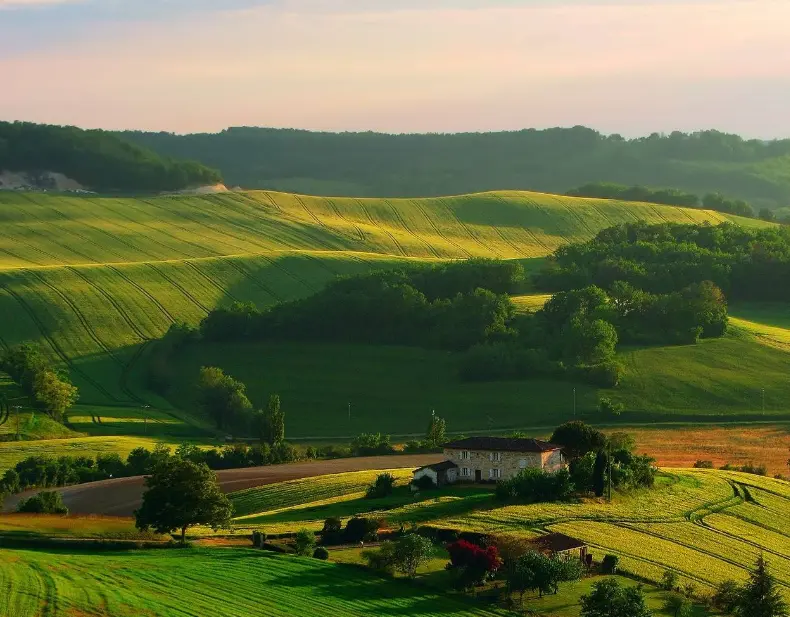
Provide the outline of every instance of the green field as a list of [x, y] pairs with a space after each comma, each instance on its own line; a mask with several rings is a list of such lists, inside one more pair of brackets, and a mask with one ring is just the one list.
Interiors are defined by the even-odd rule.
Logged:
[[[468, 486], [451, 487], [414, 496], [405, 491], [397, 492], [383, 505], [359, 498], [349, 492], [345, 499], [313, 500], [311, 486], [321, 487], [323, 479], [304, 480], [305, 496], [303, 503], [279, 510], [237, 520], [240, 527], [253, 521], [260, 528], [280, 533], [306, 527], [319, 530], [324, 519], [331, 516], [348, 517], [368, 511], [382, 517], [390, 527], [429, 524], [440, 527], [499, 535], [516, 535], [530, 537], [549, 531], [557, 531], [586, 540], [599, 561], [605, 553], [619, 554], [623, 571], [657, 583], [666, 569], [676, 571], [683, 581], [693, 583], [702, 592], [727, 579], [743, 581], [760, 553], [764, 554], [784, 593], [790, 598], [790, 534], [786, 521], [790, 515], [790, 482], [734, 472], [668, 469], [658, 476], [656, 488], [615, 495], [611, 503], [597, 499], [585, 499], [578, 502], [503, 506], [495, 501], [489, 488]], [[277, 485], [270, 485], [266, 490], [277, 492]]]
[[[312, 294], [337, 275], [359, 273], [400, 263], [485, 256], [520, 259], [530, 268], [563, 243], [589, 239], [600, 229], [626, 221], [730, 222], [751, 226], [765, 223], [701, 210], [517, 192], [502, 192], [429, 199], [331, 199], [259, 191], [198, 196], [118, 198], [26, 193], [0, 193], [0, 310], [14, 327], [0, 328], [0, 347], [35, 340], [80, 388], [80, 401], [69, 417], [68, 430], [22, 412], [20, 432], [23, 438], [105, 435], [163, 438], [169, 441], [205, 438], [211, 429], [198, 417], [192, 384], [200, 364], [217, 364], [248, 383], [254, 403], [261, 404], [271, 392], [280, 392], [289, 415], [290, 437], [327, 437], [353, 435], [363, 430], [419, 434], [432, 408], [447, 416], [454, 431], [542, 424], [571, 410], [573, 384], [546, 381], [494, 384], [459, 384], [454, 359], [449, 354], [412, 349], [315, 346], [201, 346], [188, 352], [178, 367], [181, 382], [167, 401], [144, 387], [144, 369], [152, 342], [176, 322], [195, 324], [212, 309], [239, 300], [265, 305]], [[784, 350], [757, 345], [759, 332], [750, 339], [717, 341], [699, 350], [637, 350], [626, 359], [634, 369], [621, 397], [633, 410], [693, 415], [748, 414], [756, 410], [754, 392], [765, 386], [768, 412], [786, 411], [787, 385], [779, 376]], [[676, 352], [694, 366], [667, 377], [669, 394], [655, 399], [639, 380]], [[731, 363], [746, 356], [750, 366], [732, 387], [726, 387]], [[578, 405], [592, 410], [599, 394], [592, 388], [577, 386]], [[718, 371], [707, 370], [720, 347], [724, 366]], [[539, 307], [540, 299], [521, 298], [518, 303], [524, 309]], [[723, 386], [721, 401], [711, 401], [706, 391]], [[0, 427], [0, 433], [16, 433], [15, 420]]]
[[0, 614], [18, 617], [75, 617], [80, 614], [101, 617], [137, 617], [143, 615], [162, 617], [236, 617], [240, 615], [268, 617], [299, 615], [342, 617], [396, 614], [430, 616], [501, 615], [463, 598], [448, 597], [426, 588], [379, 577], [360, 568], [248, 549], [205, 549], [155, 550], [115, 553], [65, 552], [38, 550], [0, 550]]

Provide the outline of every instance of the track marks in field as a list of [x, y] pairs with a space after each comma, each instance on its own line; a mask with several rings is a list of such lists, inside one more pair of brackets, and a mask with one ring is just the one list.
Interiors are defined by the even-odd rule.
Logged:
[[409, 234], [425, 247], [435, 258], [440, 258], [440, 256], [433, 246], [409, 227], [405, 220], [396, 206], [389, 200], [385, 199], [384, 202], [393, 213], [401, 227]]
[[377, 224], [371, 215], [369, 210], [363, 201], [359, 199], [355, 199], [356, 202], [362, 209], [371, 226], [384, 232], [392, 241], [401, 256], [408, 256], [407, 252], [403, 248], [395, 236], [385, 227], [387, 226]]
[[487, 253], [491, 253], [498, 258], [502, 258], [502, 254], [492, 246], [489, 246], [483, 243], [477, 235], [473, 233], [472, 229], [465, 223], [460, 218], [451, 206], [447, 202], [444, 198], [436, 198], [435, 201], [442, 206], [473, 241]]

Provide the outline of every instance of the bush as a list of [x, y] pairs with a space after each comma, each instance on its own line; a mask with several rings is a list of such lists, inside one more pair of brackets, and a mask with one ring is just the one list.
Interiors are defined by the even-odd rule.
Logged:
[[321, 560], [328, 560], [329, 556], [329, 552], [326, 548], [322, 547], [317, 547], [313, 553], [313, 558]]
[[430, 476], [424, 475], [413, 481], [411, 484], [419, 490], [429, 490], [436, 489], [437, 485]]
[[295, 550], [298, 555], [305, 556], [312, 554], [316, 543], [314, 533], [306, 529], [302, 529], [295, 535], [294, 544]]
[[698, 460], [694, 463], [693, 468], [706, 469], [713, 469], [714, 465], [712, 461], [708, 460]]
[[662, 576], [660, 587], [667, 591], [671, 591], [678, 586], [678, 577], [677, 573], [671, 570], [665, 570]]
[[739, 604], [743, 591], [741, 586], [736, 582], [732, 580], [727, 580], [718, 585], [712, 598], [712, 602], [715, 607], [720, 610], [727, 613], [732, 613]]
[[386, 472], [378, 475], [374, 483], [366, 490], [366, 498], [370, 499], [386, 497], [392, 494], [396, 479], [391, 473]]
[[611, 554], [607, 554], [604, 558], [601, 565], [601, 569], [602, 573], [607, 574], [616, 574], [619, 561], [619, 557]]
[[64, 504], [62, 500], [62, 495], [56, 491], [45, 491], [20, 502], [16, 511], [23, 513], [50, 514], [68, 514], [68, 509]]
[[446, 547], [449, 554], [452, 567], [458, 572], [460, 586], [464, 588], [481, 583], [489, 576], [494, 574], [498, 570], [502, 563], [496, 546], [489, 546], [485, 549], [465, 540], [459, 540]]
[[347, 522], [344, 534], [345, 541], [349, 543], [357, 543], [365, 541], [375, 541], [377, 538], [377, 532], [381, 525], [381, 521], [376, 519], [361, 517], [354, 517]]
[[566, 500], [571, 497], [575, 489], [574, 485], [567, 470], [563, 469], [555, 473], [550, 473], [534, 467], [522, 470], [511, 479], [498, 481], [496, 489], [496, 497], [502, 501], [515, 500], [531, 503]]
[[375, 571], [386, 574], [394, 574], [396, 561], [395, 550], [395, 544], [390, 541], [385, 541], [378, 550], [368, 550], [362, 551], [361, 556], [363, 560], [367, 562], [368, 566]]
[[252, 543], [254, 547], [259, 548], [263, 548], [267, 541], [267, 534], [262, 531], [256, 530], [252, 532]]
[[322, 543], [325, 544], [339, 544], [342, 540], [342, 522], [340, 518], [334, 517], [330, 517], [325, 520], [321, 533]]

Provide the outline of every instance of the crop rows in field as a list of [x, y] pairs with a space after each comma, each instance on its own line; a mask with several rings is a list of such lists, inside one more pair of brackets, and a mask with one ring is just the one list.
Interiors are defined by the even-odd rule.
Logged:
[[349, 495], [354, 496], [362, 492], [373, 483], [378, 475], [385, 472], [390, 473], [401, 483], [407, 482], [411, 477], [413, 468], [398, 468], [396, 469], [362, 471], [325, 475], [282, 482], [239, 491], [231, 494], [231, 499], [234, 505], [236, 516], [242, 516], [256, 514], [282, 509], [302, 504], [311, 504]]
[[69, 617], [79, 614], [113, 617], [137, 615], [156, 615], [160, 617], [234, 617], [238, 615], [275, 617], [295, 615], [339, 617], [364, 615], [417, 614], [427, 617], [478, 615], [497, 615], [497, 611], [476, 608], [471, 602], [436, 594], [422, 587], [395, 580], [382, 578], [363, 570], [307, 558], [274, 555], [265, 552], [239, 549], [191, 549], [67, 555], [42, 551], [0, 551], [0, 578], [4, 592], [0, 597], [0, 614], [18, 617], [37, 617], [44, 605], [49, 617]]

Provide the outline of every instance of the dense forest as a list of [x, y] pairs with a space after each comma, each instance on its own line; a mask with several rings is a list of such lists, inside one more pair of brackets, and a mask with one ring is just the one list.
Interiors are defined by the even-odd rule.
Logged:
[[326, 195], [397, 197], [433, 196], [493, 190], [519, 189], [561, 193], [590, 182], [606, 182], [657, 187], [672, 187], [702, 195], [718, 192], [730, 198], [748, 200], [756, 209], [790, 206], [790, 140], [766, 142], [710, 131], [691, 134], [675, 133], [628, 140], [618, 135], [604, 135], [584, 127], [492, 133], [436, 134], [323, 133], [295, 130], [256, 128], [231, 128], [216, 134], [175, 135], [166, 133], [125, 132], [122, 136], [164, 155], [198, 160], [222, 171], [229, 185]]
[[31, 173], [52, 172], [62, 173], [90, 190], [102, 192], [119, 191], [170, 191], [221, 182], [221, 173], [191, 160], [175, 160], [123, 139], [110, 132], [21, 122], [0, 122], [0, 170]]

